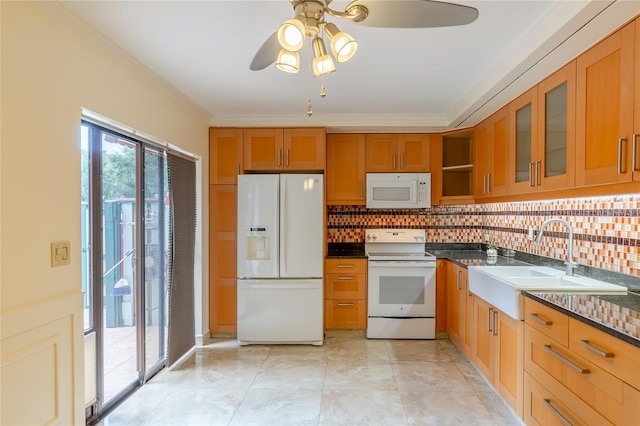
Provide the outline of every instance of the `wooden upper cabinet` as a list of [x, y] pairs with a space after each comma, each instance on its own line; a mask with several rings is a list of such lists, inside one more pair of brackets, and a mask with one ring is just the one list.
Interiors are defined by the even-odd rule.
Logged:
[[507, 176], [507, 159], [509, 130], [508, 125], [509, 121], [508, 108], [504, 107], [474, 128], [475, 146], [475, 164], [474, 194], [476, 198], [481, 198], [504, 195], [506, 194], [508, 181]]
[[365, 205], [365, 138], [365, 134], [327, 134], [327, 162], [326, 166], [327, 204]]
[[511, 177], [510, 191], [514, 194], [519, 194], [539, 191], [571, 188], [575, 186], [575, 132], [576, 116], [575, 112], [576, 92], [576, 61], [572, 61], [511, 103], [511, 126], [510, 133], [514, 140], [514, 147], [509, 157], [509, 166]]
[[210, 178], [210, 184], [237, 184], [237, 175], [242, 173], [243, 130], [230, 128], [210, 128], [209, 143], [210, 166], [209, 170]]
[[633, 181], [640, 181], [640, 17], [635, 20], [635, 31], [636, 35], [635, 40], [635, 83], [634, 134], [632, 142], [634, 145], [632, 151], [633, 157], [632, 161], [633, 177]]
[[430, 172], [430, 135], [426, 134], [398, 134], [398, 172]]
[[325, 166], [325, 156], [326, 136], [324, 128], [299, 128], [295, 129], [284, 129], [283, 134], [283, 151], [284, 155], [283, 168], [293, 170], [324, 170]]
[[575, 109], [576, 95], [576, 60], [568, 64], [547, 78], [538, 85], [538, 142], [534, 152], [535, 160], [539, 164], [538, 189], [543, 190], [549, 190], [571, 188], [575, 186], [575, 135], [576, 113]]
[[440, 187], [436, 189], [440, 196], [439, 204], [448, 203], [466, 203], [473, 202], [473, 174], [474, 166], [473, 162], [474, 140], [473, 130], [464, 130], [443, 134], [440, 141], [434, 147], [433, 155], [439, 155], [440, 158], [434, 173], [435, 174], [441, 169], [441, 175], [433, 182], [440, 182]]
[[253, 128], [244, 130], [244, 170], [257, 171], [298, 170], [324, 170], [325, 160], [325, 130], [321, 128], [293, 128], [289, 129], [275, 128]]
[[535, 191], [539, 182], [540, 168], [540, 163], [537, 159], [538, 127], [538, 108], [537, 87], [534, 87], [515, 99], [509, 106], [511, 119], [509, 132], [513, 141], [513, 148], [510, 153], [509, 164], [511, 171], [511, 178], [510, 187], [512, 193], [522, 193]]
[[428, 134], [366, 134], [366, 172], [396, 172], [400, 173], [411, 172], [429, 172], [430, 168], [430, 156], [429, 154], [430, 146]]
[[244, 160], [243, 162], [245, 170], [273, 170], [282, 169], [283, 159], [283, 133], [282, 129], [274, 128], [253, 128], [244, 130]]
[[398, 134], [366, 134], [366, 172], [392, 172], [397, 171], [397, 146]]
[[492, 145], [490, 142], [490, 134], [491, 116], [474, 127], [474, 179], [473, 191], [475, 198], [483, 198], [488, 196], [487, 181], [492, 169]]
[[634, 116], [634, 80], [638, 70], [634, 70], [635, 40], [638, 36], [635, 31], [636, 22], [632, 22], [611, 35], [577, 58], [576, 97], [576, 186], [583, 186], [632, 181], [633, 176], [631, 159]]

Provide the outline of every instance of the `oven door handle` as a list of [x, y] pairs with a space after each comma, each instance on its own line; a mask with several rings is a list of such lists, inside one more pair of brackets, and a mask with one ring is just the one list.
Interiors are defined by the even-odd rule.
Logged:
[[369, 261], [369, 268], [387, 268], [391, 267], [396, 268], [436, 268], [435, 262], [410, 262], [412, 261], [404, 262], [379, 262]]

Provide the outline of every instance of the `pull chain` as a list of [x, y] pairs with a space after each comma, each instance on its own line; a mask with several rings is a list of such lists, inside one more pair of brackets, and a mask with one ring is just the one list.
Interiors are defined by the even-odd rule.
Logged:
[[312, 71], [311, 62], [311, 48], [312, 40], [310, 36], [308, 39], [308, 42], [309, 40], [307, 52], [308, 50], [308, 70], [307, 74], [308, 84], [308, 94], [307, 113], [308, 117], [311, 117], [313, 113], [310, 95], [311, 91], [311, 75]]

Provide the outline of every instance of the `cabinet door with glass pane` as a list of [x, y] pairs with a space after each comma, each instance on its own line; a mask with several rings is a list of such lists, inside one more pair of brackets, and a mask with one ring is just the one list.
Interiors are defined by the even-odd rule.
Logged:
[[530, 192], [570, 188], [574, 186], [575, 174], [575, 129], [576, 63], [573, 61], [512, 102], [512, 114], [513, 120], [511, 133], [514, 138], [515, 146], [511, 156], [511, 165], [513, 172], [512, 193], [517, 194]]
[[510, 187], [513, 194], [532, 192], [536, 191], [540, 172], [540, 162], [537, 158], [537, 149], [538, 129], [535, 124], [537, 120], [537, 87], [534, 87], [516, 99], [511, 104], [511, 129], [510, 133], [514, 142], [514, 147], [511, 151], [509, 167], [514, 171], [510, 174], [512, 178]]
[[576, 62], [573, 61], [550, 76], [538, 85], [538, 139], [536, 159], [539, 165], [538, 178], [536, 185], [539, 190], [548, 190], [572, 188], [575, 182], [575, 93]]

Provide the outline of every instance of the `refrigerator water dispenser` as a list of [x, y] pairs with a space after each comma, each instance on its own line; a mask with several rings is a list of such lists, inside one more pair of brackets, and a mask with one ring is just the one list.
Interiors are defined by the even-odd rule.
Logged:
[[247, 230], [246, 237], [246, 260], [271, 260], [270, 247], [270, 230], [266, 227], [252, 227]]

